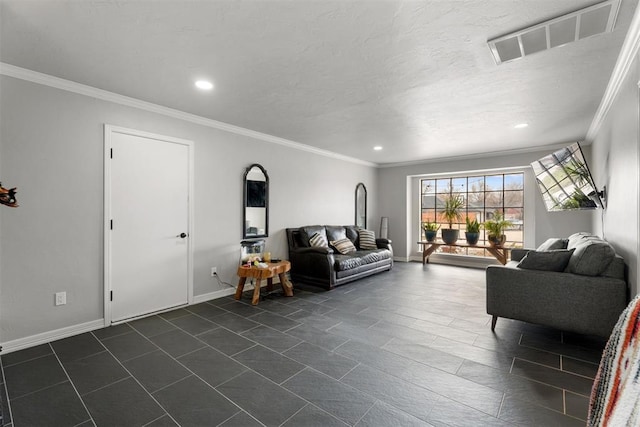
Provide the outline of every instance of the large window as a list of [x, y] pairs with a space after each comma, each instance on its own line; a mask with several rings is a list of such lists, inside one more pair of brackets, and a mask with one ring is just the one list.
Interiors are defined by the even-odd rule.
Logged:
[[[505, 232], [507, 238], [506, 247], [523, 247], [524, 229], [524, 173], [499, 174], [444, 178], [421, 179], [421, 225], [428, 221], [437, 223], [443, 228], [449, 228], [443, 216], [445, 198], [452, 194], [460, 194], [464, 201], [460, 221], [452, 226], [461, 230], [459, 239], [461, 243], [465, 242], [464, 232], [466, 225], [466, 218], [476, 219], [481, 223], [495, 217], [496, 213], [503, 214], [512, 224]], [[438, 251], [449, 253], [491, 257], [485, 249], [441, 246]], [[482, 228], [479, 245], [487, 245], [486, 234]], [[420, 229], [421, 239], [425, 238]]]

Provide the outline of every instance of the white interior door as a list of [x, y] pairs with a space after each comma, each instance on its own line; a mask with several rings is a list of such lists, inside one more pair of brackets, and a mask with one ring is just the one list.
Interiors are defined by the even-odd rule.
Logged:
[[191, 283], [190, 273], [190, 209], [189, 205], [190, 181], [191, 146], [189, 142], [112, 127], [105, 127], [106, 136], [105, 143], [110, 145], [107, 159], [110, 178], [110, 196], [108, 226], [109, 245], [106, 277], [110, 283], [110, 291], [107, 295], [110, 305], [105, 312], [105, 320], [110, 316], [111, 323], [186, 304], [189, 299]]

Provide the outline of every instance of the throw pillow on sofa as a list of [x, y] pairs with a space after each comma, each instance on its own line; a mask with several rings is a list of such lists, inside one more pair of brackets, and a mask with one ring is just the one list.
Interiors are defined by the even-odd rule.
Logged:
[[319, 233], [316, 232], [316, 233], [311, 236], [309, 240], [309, 243], [311, 247], [328, 247], [328, 243], [325, 237]]
[[536, 249], [536, 251], [542, 252], [554, 250], [567, 249], [567, 244], [568, 246], [569, 239], [565, 238], [549, 238]]
[[615, 256], [615, 251], [607, 242], [600, 240], [586, 240], [575, 247], [575, 251], [568, 264], [567, 271], [571, 273], [590, 276], [598, 276], [602, 274], [613, 260]]
[[368, 250], [373, 250], [378, 249], [375, 238], [375, 232], [369, 230], [362, 229], [358, 230], [359, 236], [359, 245], [361, 249]]
[[561, 249], [562, 250], [540, 251], [529, 251], [517, 266], [520, 268], [533, 270], [561, 272], [565, 270], [569, 262], [574, 251], [574, 249], [567, 250]]
[[333, 247], [340, 253], [345, 255], [356, 251], [356, 249], [352, 242], [347, 238], [343, 238], [345, 239], [335, 240], [330, 242]]

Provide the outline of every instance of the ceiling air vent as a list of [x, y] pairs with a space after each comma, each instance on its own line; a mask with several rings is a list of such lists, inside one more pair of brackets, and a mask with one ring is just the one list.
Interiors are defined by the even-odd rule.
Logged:
[[603, 2], [538, 24], [488, 41], [489, 46], [497, 64], [518, 59], [537, 52], [560, 46], [602, 33], [611, 32], [614, 28], [619, 6], [621, 0], [608, 0]]

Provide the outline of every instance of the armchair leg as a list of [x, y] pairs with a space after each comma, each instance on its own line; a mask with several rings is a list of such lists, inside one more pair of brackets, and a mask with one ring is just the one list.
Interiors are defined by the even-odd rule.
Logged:
[[494, 315], [492, 316], [491, 329], [494, 332], [498, 317], [499, 316]]

